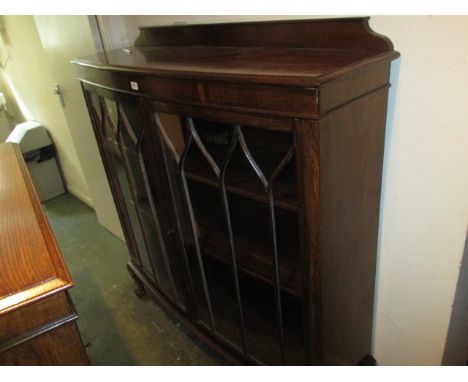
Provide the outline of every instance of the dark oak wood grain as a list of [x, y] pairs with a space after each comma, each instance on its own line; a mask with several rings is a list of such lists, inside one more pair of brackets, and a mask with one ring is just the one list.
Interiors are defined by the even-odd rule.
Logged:
[[321, 276], [321, 299], [322, 349], [325, 364], [357, 364], [365, 354], [371, 354], [372, 323], [374, 300], [374, 292], [381, 181], [386, 116], [387, 88], [383, 88], [363, 97], [357, 99], [319, 121], [320, 137], [320, 243], [322, 256], [319, 267]]
[[0, 365], [85, 365], [89, 364], [75, 321], [78, 317], [71, 307], [66, 292], [73, 284], [41, 206], [19, 149], [16, 144], [5, 143], [0, 145], [0, 267], [1, 271], [0, 284]]
[[[262, 111], [281, 116], [290, 116], [296, 114], [307, 116], [315, 115], [317, 111], [316, 98], [316, 90], [312, 88], [286, 87], [275, 87], [263, 85], [231, 83], [221, 80], [204, 80], [194, 81], [192, 74], [187, 78], [168, 78], [164, 76], [156, 76], [134, 72], [107, 71], [105, 67], [101, 68], [89, 67], [78, 67], [79, 78], [86, 83], [97, 84], [112, 90], [124, 91], [134, 95], [138, 94], [150, 97], [161, 101], [181, 103], [196, 106], [212, 106], [224, 109], [231, 109], [235, 107], [250, 112]], [[139, 87], [138, 92], [131, 88], [131, 82], [137, 83]]]
[[144, 26], [140, 28], [141, 33], [135, 43], [136, 46], [189, 46], [193, 45], [249, 47], [253, 46], [272, 47], [286, 47], [320, 49], [339, 49], [368, 50], [383, 52], [393, 49], [393, 45], [389, 39], [370, 30], [368, 23], [369, 17], [357, 17], [355, 18], [344, 18], [304, 20], [255, 21], [251, 22], [225, 23], [219, 23], [196, 25], [176, 25], [165, 27]]
[[321, 336], [321, 301], [320, 248], [320, 225], [319, 221], [320, 215], [320, 146], [318, 125], [315, 121], [305, 120], [296, 120], [296, 144], [297, 148], [299, 208], [302, 212], [299, 217], [299, 222], [301, 254], [301, 260], [303, 268], [301, 277], [303, 284], [305, 307], [303, 327], [307, 345], [306, 361], [310, 364], [314, 365], [322, 363]]
[[[370, 30], [367, 18], [334, 19], [156, 27], [143, 27], [134, 47], [74, 60], [93, 121], [93, 126], [132, 255], [127, 269], [138, 284], [138, 295], [146, 291], [197, 335], [234, 363], [278, 365], [344, 365], [371, 364], [371, 339], [381, 176], [390, 62], [399, 56], [389, 39]], [[151, 279], [142, 248], [157, 237], [161, 249], [149, 253], [156, 271], [164, 271], [163, 256], [179, 293], [176, 297], [161, 280]], [[131, 167], [129, 140], [140, 150], [140, 167]], [[124, 130], [117, 121], [111, 122], [114, 107], [127, 113]], [[135, 219], [133, 210], [143, 204], [146, 218]], [[141, 132], [126, 140], [125, 129]], [[134, 181], [143, 175], [145, 182]], [[126, 165], [126, 177], [120, 163]]]

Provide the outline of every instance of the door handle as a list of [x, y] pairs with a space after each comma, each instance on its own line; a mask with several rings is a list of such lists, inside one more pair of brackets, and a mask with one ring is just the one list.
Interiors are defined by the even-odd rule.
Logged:
[[62, 107], [65, 107], [65, 104], [63, 94], [61, 88], [59, 84], [55, 84], [54, 87], [54, 89], [52, 93], [59, 96], [60, 104], [61, 102]]

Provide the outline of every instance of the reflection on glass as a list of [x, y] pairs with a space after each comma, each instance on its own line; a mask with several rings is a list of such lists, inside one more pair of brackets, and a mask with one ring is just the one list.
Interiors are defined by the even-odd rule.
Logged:
[[104, 132], [108, 148], [108, 152], [111, 154], [111, 158], [114, 171], [118, 179], [121, 193], [130, 220], [130, 224], [135, 241], [136, 246], [143, 266], [149, 275], [153, 275], [152, 269], [149, 258], [138, 217], [133, 200], [132, 192], [130, 187], [129, 180], [126, 173], [125, 166], [120, 148], [116, 136], [116, 126], [111, 124], [107, 119], [104, 125]]
[[168, 293], [173, 294], [174, 292], [167, 266], [164, 260], [162, 243], [158, 242], [158, 232], [157, 221], [154, 220], [151, 204], [150, 195], [147, 190], [144, 177], [146, 172], [144, 164], [137, 150], [137, 144], [144, 145], [144, 139], [138, 119], [137, 111], [135, 107], [130, 105], [122, 105], [120, 110], [121, 114], [120, 143], [120, 147], [124, 157], [133, 192], [133, 202], [140, 219], [141, 226], [146, 243], [147, 251], [160, 287]]
[[116, 102], [113, 101], [108, 99], [104, 99], [104, 106], [106, 115], [109, 119], [109, 123], [117, 129], [118, 121], [117, 106]]
[[117, 176], [132, 230], [141, 264], [149, 276], [154, 279], [159, 287], [169, 295], [174, 297], [174, 288], [170, 278], [168, 266], [162, 254], [164, 244], [158, 241], [159, 233], [157, 223], [154, 218], [151, 207], [150, 195], [145, 184], [145, 165], [138, 151], [139, 148], [145, 146], [137, 111], [135, 106], [127, 104], [119, 105], [115, 102], [107, 99], [103, 103], [105, 117], [104, 132], [115, 172]]

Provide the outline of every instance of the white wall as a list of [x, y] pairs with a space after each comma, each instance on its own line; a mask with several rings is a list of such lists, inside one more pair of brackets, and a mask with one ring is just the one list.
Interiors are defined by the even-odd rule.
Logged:
[[392, 90], [392, 108], [387, 145], [382, 211], [375, 348], [376, 358], [388, 364], [440, 364], [445, 343], [457, 279], [467, 232], [468, 202], [468, 17], [374, 17], [371, 24], [375, 30], [390, 37], [401, 54], [401, 59], [393, 74], [398, 73], [397, 85]]
[[[385, 365], [436, 365], [441, 364], [463, 249], [466, 238], [468, 203], [468, 17], [433, 17], [377, 16], [370, 19], [374, 30], [389, 37], [403, 57], [392, 65], [391, 88], [382, 197], [376, 313], [374, 336], [374, 353], [379, 363]], [[304, 18], [304, 16], [114, 16], [102, 16], [99, 21], [104, 34], [104, 45], [114, 48], [131, 45], [138, 33], [137, 25], [164, 25], [179, 21], [190, 23], [234, 21], [287, 18]]]

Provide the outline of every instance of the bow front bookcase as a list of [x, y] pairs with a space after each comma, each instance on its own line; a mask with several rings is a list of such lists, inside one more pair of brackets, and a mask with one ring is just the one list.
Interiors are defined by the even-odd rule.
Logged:
[[389, 39], [370, 30], [367, 17], [292, 21], [142, 27], [134, 46], [74, 60], [130, 253], [128, 268], [137, 285], [137, 295], [148, 294], [191, 331], [233, 363], [276, 365], [352, 365], [372, 361], [371, 343], [382, 166], [391, 61], [399, 56]]

